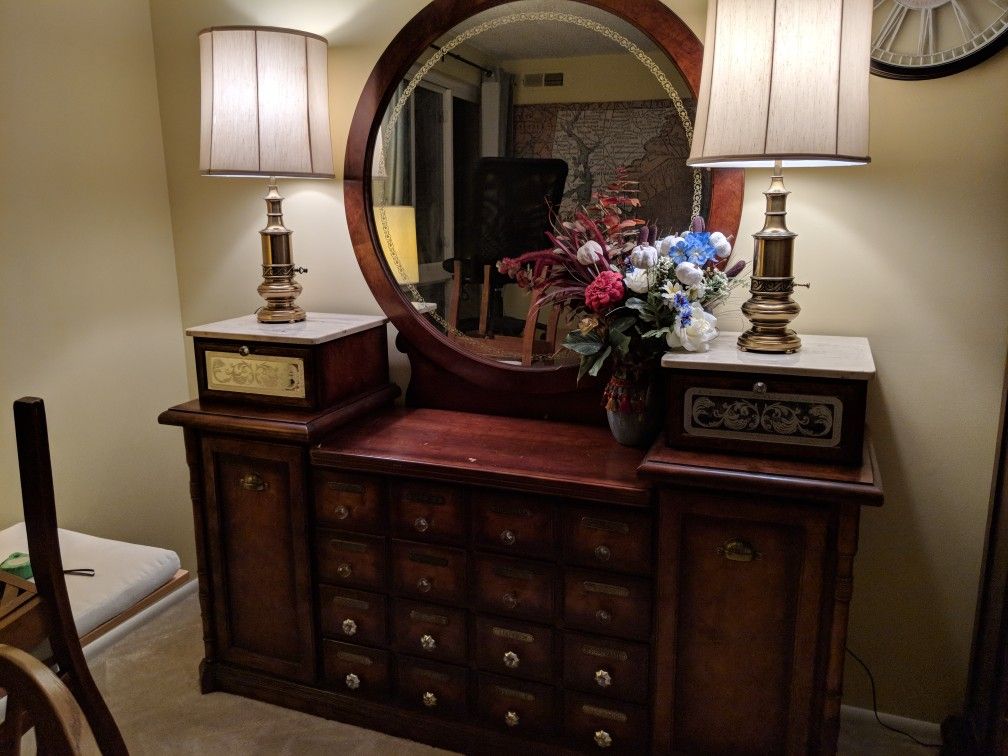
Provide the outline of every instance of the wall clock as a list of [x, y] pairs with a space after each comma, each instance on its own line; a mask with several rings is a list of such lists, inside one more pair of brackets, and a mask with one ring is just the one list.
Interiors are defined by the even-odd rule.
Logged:
[[878, 76], [900, 79], [924, 79], [941, 77], [964, 70], [991, 56], [1008, 43], [1008, 0], [874, 0], [873, 33], [870, 70]]

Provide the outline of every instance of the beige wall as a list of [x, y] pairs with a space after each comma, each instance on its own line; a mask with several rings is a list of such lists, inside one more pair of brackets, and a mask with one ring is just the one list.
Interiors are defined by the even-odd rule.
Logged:
[[[500, 67], [515, 75], [514, 105], [553, 103], [606, 102], [658, 99], [667, 97], [665, 91], [652, 73], [627, 52], [622, 54], [588, 55], [565, 58], [545, 58], [508, 60]], [[565, 75], [563, 87], [527, 87], [522, 84], [523, 76], [528, 73], [550, 73], [561, 72]], [[672, 65], [662, 66], [676, 90], [684, 96], [688, 96], [688, 89]]]
[[149, 8], [131, 0], [104, 0], [89, 3], [3, 0], [0, 38], [0, 174], [3, 178], [4, 273], [0, 274], [0, 394], [0, 528], [22, 519], [11, 402], [22, 395], [41, 395], [47, 407], [60, 525], [98, 535], [177, 549], [187, 566], [194, 566], [191, 514], [180, 432], [156, 425], [158, 412], [187, 397], [178, 298], [155, 80]]
[[[799, 234], [796, 270], [814, 286], [798, 294], [804, 310], [796, 325], [805, 333], [864, 334], [871, 340], [879, 372], [871, 392], [869, 413], [888, 494], [885, 508], [864, 512], [849, 643], [876, 671], [882, 710], [937, 721], [959, 705], [964, 685], [994, 448], [995, 425], [1006, 346], [1008, 263], [1004, 240], [1008, 237], [1008, 114], [1002, 88], [1008, 77], [1008, 53], [949, 79], [914, 83], [872, 79], [872, 165], [865, 168], [793, 171], [786, 177], [792, 193], [790, 224]], [[160, 102], [184, 324], [190, 325], [249, 312], [257, 305], [258, 229], [263, 223], [260, 182], [198, 177], [198, 85], [196, 32], [205, 25], [243, 23], [290, 26], [324, 34], [330, 41], [330, 78], [335, 155], [339, 174], [350, 120], [361, 89], [377, 57], [405, 21], [424, 5], [423, 0], [293, 0], [283, 4], [258, 0], [151, 0]], [[311, 309], [377, 312], [351, 251], [338, 182], [285, 182], [287, 219], [295, 234], [298, 263], [309, 267], [303, 300]], [[761, 225], [762, 196], [769, 177], [753, 170], [747, 178], [742, 246]], [[695, 31], [704, 28], [704, 0], [667, 0]], [[869, 705], [861, 672], [851, 664], [847, 673], [848, 702]]]

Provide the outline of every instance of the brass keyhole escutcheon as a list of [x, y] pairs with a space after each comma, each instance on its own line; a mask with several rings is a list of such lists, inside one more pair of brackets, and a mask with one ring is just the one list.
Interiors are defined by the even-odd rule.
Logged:
[[505, 717], [505, 722], [508, 727], [515, 727], [519, 724], [520, 720], [519, 716], [517, 712], [511, 711], [507, 711]]
[[241, 477], [239, 482], [241, 487], [246, 490], [255, 491], [259, 492], [265, 490], [266, 485], [262, 477], [256, 473], [250, 473]]
[[514, 669], [518, 667], [520, 663], [520, 657], [514, 651], [508, 651], [503, 655], [503, 659], [505, 666], [511, 669]]
[[728, 541], [722, 546], [717, 549], [718, 553], [722, 555], [727, 560], [739, 562], [750, 562], [760, 557], [761, 555], [752, 544], [742, 539], [733, 539]]
[[438, 701], [437, 696], [432, 691], [427, 691], [423, 693], [422, 701], [425, 707], [432, 708], [437, 706]]
[[420, 638], [420, 642], [421, 648], [427, 651], [432, 651], [437, 647], [437, 643], [435, 638], [429, 634], [425, 634]]
[[348, 636], [352, 636], [356, 634], [357, 628], [357, 623], [352, 619], [347, 618], [343, 621], [341, 625], [343, 633]]
[[351, 673], [346, 675], [345, 682], [347, 688], [351, 690], [357, 690], [360, 686], [360, 678], [355, 674]]

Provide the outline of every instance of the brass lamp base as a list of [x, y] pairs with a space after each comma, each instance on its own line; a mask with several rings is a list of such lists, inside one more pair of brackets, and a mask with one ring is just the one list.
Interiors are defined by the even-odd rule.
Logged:
[[266, 305], [257, 311], [257, 318], [259, 323], [287, 323], [304, 321], [306, 317], [305, 310], [296, 304], [295, 300], [302, 291], [302, 287], [294, 278], [295, 274], [306, 273], [307, 269], [294, 267], [292, 256], [291, 230], [283, 226], [282, 209], [282, 197], [279, 193], [275, 179], [271, 177], [265, 199], [267, 206], [267, 227], [260, 231], [262, 246], [262, 270], [263, 280], [257, 290], [266, 301]]
[[755, 245], [751, 283], [751, 297], [740, 309], [753, 326], [738, 337], [739, 350], [768, 353], [792, 353], [801, 348], [801, 341], [797, 334], [787, 326], [800, 313], [800, 306], [790, 298], [794, 287], [792, 268], [795, 234], [786, 228], [786, 199], [789, 193], [784, 187], [780, 161], [776, 161], [770, 188], [764, 193], [767, 199], [764, 228], [754, 235]]

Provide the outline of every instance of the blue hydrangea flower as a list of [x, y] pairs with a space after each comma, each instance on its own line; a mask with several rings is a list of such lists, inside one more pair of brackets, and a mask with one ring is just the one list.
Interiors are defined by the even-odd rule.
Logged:
[[670, 250], [670, 256], [675, 263], [690, 262], [702, 267], [715, 258], [716, 254], [716, 248], [711, 242], [711, 232], [685, 232], [680, 241]]
[[688, 326], [692, 319], [692, 306], [686, 296], [681, 293], [677, 293], [673, 299], [673, 306], [678, 312], [678, 318], [682, 327]]

